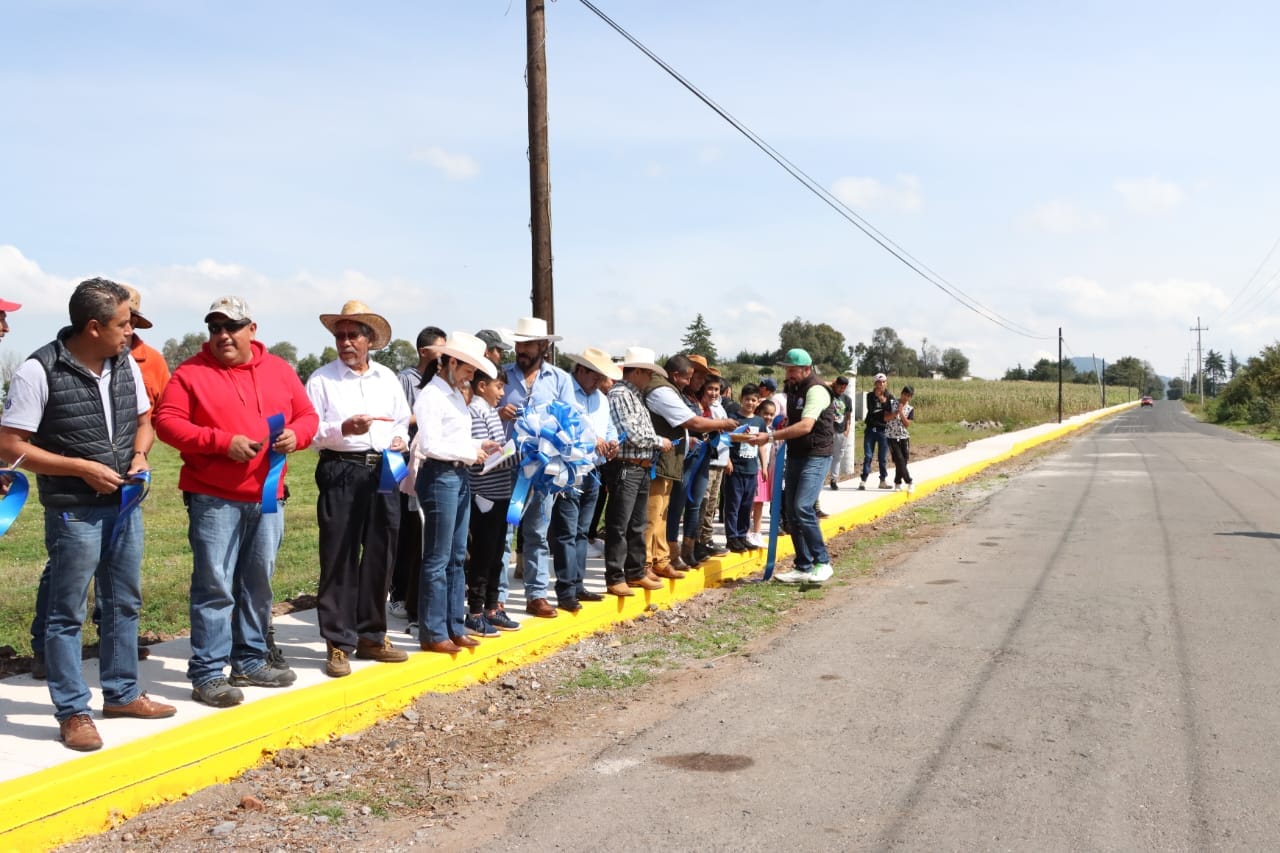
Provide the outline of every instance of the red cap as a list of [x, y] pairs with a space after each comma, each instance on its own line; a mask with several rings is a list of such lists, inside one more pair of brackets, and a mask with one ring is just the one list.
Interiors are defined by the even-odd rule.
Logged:
[[0, 311], [10, 312], [18, 310], [22, 305], [2, 299], [0, 299]]

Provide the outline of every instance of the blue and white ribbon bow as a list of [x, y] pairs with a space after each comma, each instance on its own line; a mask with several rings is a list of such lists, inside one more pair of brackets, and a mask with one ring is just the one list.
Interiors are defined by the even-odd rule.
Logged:
[[0, 476], [4, 476], [10, 479], [8, 491], [0, 501], [0, 536], [4, 535], [23, 509], [29, 492], [29, 484], [26, 476], [17, 469], [17, 462], [12, 468], [0, 469]]
[[595, 444], [578, 412], [566, 402], [556, 400], [526, 409], [514, 423], [513, 440], [515, 444], [519, 472], [507, 514], [507, 523], [514, 524], [520, 522], [531, 491], [542, 495], [563, 493], [580, 487], [595, 466]]

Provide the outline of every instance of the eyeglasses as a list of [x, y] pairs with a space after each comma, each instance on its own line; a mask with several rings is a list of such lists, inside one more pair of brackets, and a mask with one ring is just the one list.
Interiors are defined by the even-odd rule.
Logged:
[[229, 334], [235, 334], [250, 325], [250, 321], [241, 321], [233, 322], [229, 321], [220, 323], [216, 322], [207, 324], [208, 331], [210, 335], [217, 335], [225, 331]]
[[356, 330], [358, 331], [336, 331], [333, 333], [336, 341], [353, 340], [363, 337], [363, 332]]

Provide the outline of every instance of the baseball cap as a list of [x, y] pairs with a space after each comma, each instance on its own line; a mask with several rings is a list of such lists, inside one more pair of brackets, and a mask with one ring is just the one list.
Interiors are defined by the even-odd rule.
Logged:
[[801, 348], [793, 348], [788, 351], [782, 361], [778, 362], [778, 366], [789, 367], [793, 366], [802, 367], [811, 367], [813, 363], [811, 356], [807, 351]]
[[10, 312], [18, 310], [22, 305], [2, 299], [0, 299], [0, 311]]
[[771, 391], [777, 391], [777, 383], [772, 377], [764, 377], [758, 383], [760, 387], [766, 388]]
[[843, 384], [848, 385], [849, 381], [848, 377], [840, 375], [833, 381], [833, 384]]
[[497, 331], [490, 329], [482, 329], [474, 335], [484, 342], [487, 348], [497, 347], [505, 352], [513, 350], [513, 346], [506, 342], [503, 338]]
[[214, 302], [210, 307], [204, 319], [206, 324], [213, 315], [219, 314], [225, 316], [228, 320], [239, 322], [251, 320], [251, 311], [246, 301], [236, 296], [223, 296]]

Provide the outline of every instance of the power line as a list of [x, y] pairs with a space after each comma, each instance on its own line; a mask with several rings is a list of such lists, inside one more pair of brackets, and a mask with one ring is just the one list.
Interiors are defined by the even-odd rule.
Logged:
[[[1250, 288], [1280, 245], [1280, 236], [1278, 236], [1256, 269], [1243, 286], [1236, 293], [1228, 304], [1214, 319], [1215, 323], [1221, 321], [1231, 313], [1231, 309], [1236, 303]], [[1258, 290], [1243, 302], [1236, 313], [1244, 314], [1261, 304], [1257, 302], [1257, 297], [1265, 291], [1268, 285], [1277, 280], [1280, 275], [1279, 269], [1271, 277], [1260, 286]]]
[[738, 131], [806, 188], [890, 254], [922, 278], [977, 315], [1013, 333], [1036, 340], [1051, 340], [1055, 336], [1038, 334], [988, 308], [911, 255], [908, 251], [880, 231], [713, 100], [661, 58], [588, 0], [579, 1]]

